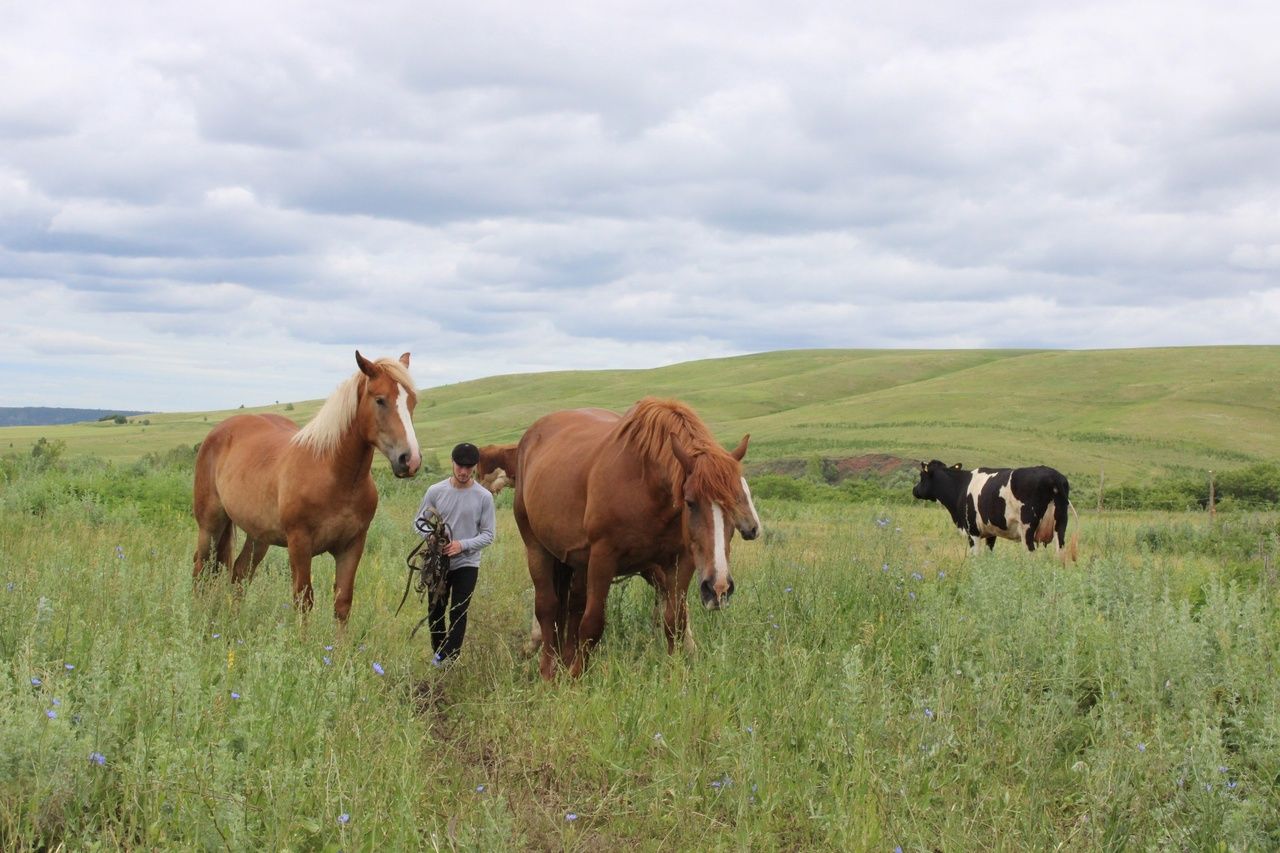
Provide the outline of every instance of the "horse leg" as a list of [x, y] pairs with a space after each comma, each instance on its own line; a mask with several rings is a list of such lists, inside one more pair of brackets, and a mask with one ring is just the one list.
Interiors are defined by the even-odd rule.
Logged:
[[287, 533], [287, 546], [289, 554], [292, 578], [293, 603], [303, 612], [309, 611], [313, 606], [314, 596], [311, 580], [311, 562], [312, 558], [310, 537], [300, 531]]
[[[193, 579], [198, 581], [205, 569], [214, 549], [214, 543], [220, 543], [226, 531], [230, 526], [230, 519], [223, 513], [217, 513], [212, 519], [198, 518], [198, 539], [193, 562]], [[210, 569], [210, 574], [216, 574], [218, 569], [216, 557]]]
[[617, 557], [607, 545], [599, 543], [593, 546], [589, 557], [586, 575], [586, 598], [578, 628], [580, 644], [570, 670], [571, 677], [579, 677], [585, 668], [590, 652], [601, 636], [605, 626], [605, 611], [607, 596], [617, 569]]
[[688, 616], [687, 601], [687, 590], [691, 582], [695, 567], [692, 554], [685, 553], [678, 559], [675, 571], [667, 573], [667, 601], [666, 629], [669, 653], [674, 653], [675, 637], [682, 634], [684, 650], [693, 655], [697, 650]]
[[554, 582], [555, 558], [539, 545], [529, 545], [526, 549], [527, 560], [535, 594], [535, 618], [540, 628], [541, 653], [539, 667], [541, 677], [548, 681], [554, 678], [557, 654], [554, 646], [557, 636], [556, 613], [559, 608], [559, 602]]
[[359, 562], [362, 556], [366, 538], [367, 530], [359, 533], [345, 549], [335, 554], [334, 607], [335, 618], [345, 626], [350, 611], [354, 589], [354, 580]]
[[587, 571], [574, 572], [565, 565], [564, 570], [570, 572], [568, 596], [563, 625], [565, 636], [562, 657], [571, 671], [578, 655], [581, 626], [586, 598], [587, 580]]
[[232, 583], [239, 584], [250, 581], [269, 547], [267, 543], [246, 537], [246, 541], [235, 561], [231, 577]]

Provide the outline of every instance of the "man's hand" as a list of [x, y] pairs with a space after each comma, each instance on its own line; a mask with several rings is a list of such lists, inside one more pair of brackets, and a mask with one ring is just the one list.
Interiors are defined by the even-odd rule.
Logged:
[[460, 541], [454, 540], [451, 541], [443, 548], [442, 553], [446, 556], [450, 557], [455, 556], [461, 553], [463, 549]]

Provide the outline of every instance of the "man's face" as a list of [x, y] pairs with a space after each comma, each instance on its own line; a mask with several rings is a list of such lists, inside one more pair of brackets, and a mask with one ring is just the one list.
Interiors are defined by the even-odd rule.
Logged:
[[470, 483], [476, 466], [474, 465], [467, 466], [461, 465], [455, 462], [453, 465], [453, 478], [460, 484], [465, 485]]

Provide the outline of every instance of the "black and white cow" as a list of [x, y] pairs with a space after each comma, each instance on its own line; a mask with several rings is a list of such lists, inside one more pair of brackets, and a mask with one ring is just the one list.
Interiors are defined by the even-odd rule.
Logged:
[[1074, 534], [1068, 547], [1064, 540], [1068, 521], [1067, 514], [1075, 511], [1069, 500], [1069, 486], [1067, 478], [1057, 470], [1043, 466], [1019, 468], [979, 468], [967, 471], [958, 464], [949, 467], [937, 459], [927, 463], [921, 463], [920, 480], [913, 490], [914, 498], [925, 500], [935, 500], [947, 508], [957, 526], [969, 539], [971, 553], [978, 553], [980, 541], [985, 540], [989, 549], [993, 549], [996, 537], [1024, 542], [1028, 551], [1034, 551], [1037, 544], [1055, 543], [1055, 550], [1064, 561], [1077, 558], [1078, 532]]

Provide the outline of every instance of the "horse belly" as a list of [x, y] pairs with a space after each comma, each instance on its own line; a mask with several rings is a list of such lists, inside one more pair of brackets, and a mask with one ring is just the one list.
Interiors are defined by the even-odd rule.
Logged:
[[253, 539], [276, 545], [285, 545], [285, 538], [279, 508], [277, 467], [273, 465], [261, 465], [253, 455], [251, 447], [244, 444], [232, 446], [219, 461], [214, 478], [218, 498], [231, 521]]

